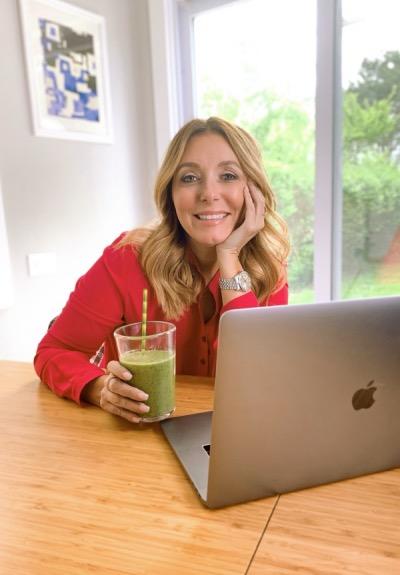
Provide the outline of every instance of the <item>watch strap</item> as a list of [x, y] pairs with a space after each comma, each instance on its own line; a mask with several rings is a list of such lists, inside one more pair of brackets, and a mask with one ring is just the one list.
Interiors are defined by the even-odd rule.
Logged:
[[228, 290], [241, 291], [245, 293], [251, 289], [251, 280], [249, 274], [243, 270], [231, 278], [225, 279], [227, 278], [220, 278], [219, 285], [222, 290]]

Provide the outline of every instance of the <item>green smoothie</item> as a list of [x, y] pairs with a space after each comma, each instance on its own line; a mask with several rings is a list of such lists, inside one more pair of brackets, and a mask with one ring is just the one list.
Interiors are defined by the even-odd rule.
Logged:
[[133, 379], [131, 384], [147, 393], [149, 397], [146, 403], [151, 409], [141, 418], [145, 421], [155, 421], [166, 418], [175, 408], [175, 354], [164, 350], [132, 350], [123, 354], [120, 359], [120, 363], [133, 374]]

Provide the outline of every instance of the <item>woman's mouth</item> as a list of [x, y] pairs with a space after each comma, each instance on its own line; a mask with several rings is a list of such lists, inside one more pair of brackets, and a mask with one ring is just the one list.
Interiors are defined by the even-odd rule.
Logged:
[[229, 215], [229, 214], [225, 212], [223, 213], [203, 213], [195, 214], [196, 218], [202, 221], [220, 221], [222, 220]]

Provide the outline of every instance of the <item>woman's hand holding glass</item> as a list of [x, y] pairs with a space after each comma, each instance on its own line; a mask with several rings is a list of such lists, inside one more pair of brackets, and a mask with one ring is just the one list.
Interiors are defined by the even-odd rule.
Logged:
[[85, 399], [100, 406], [103, 410], [115, 415], [122, 417], [130, 422], [137, 423], [141, 422], [141, 417], [149, 411], [149, 406], [144, 403], [148, 398], [148, 395], [142, 391], [129, 384], [132, 378], [132, 374], [117, 361], [110, 361], [107, 365], [107, 373], [95, 380], [92, 385], [90, 383], [84, 395]]

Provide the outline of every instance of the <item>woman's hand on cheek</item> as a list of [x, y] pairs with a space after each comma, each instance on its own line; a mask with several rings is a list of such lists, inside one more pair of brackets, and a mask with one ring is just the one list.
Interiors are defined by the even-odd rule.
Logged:
[[218, 257], [225, 252], [238, 255], [243, 246], [247, 244], [264, 226], [265, 206], [265, 199], [261, 191], [252, 184], [249, 184], [244, 187], [244, 206], [245, 214], [244, 221], [220, 244], [216, 246]]

